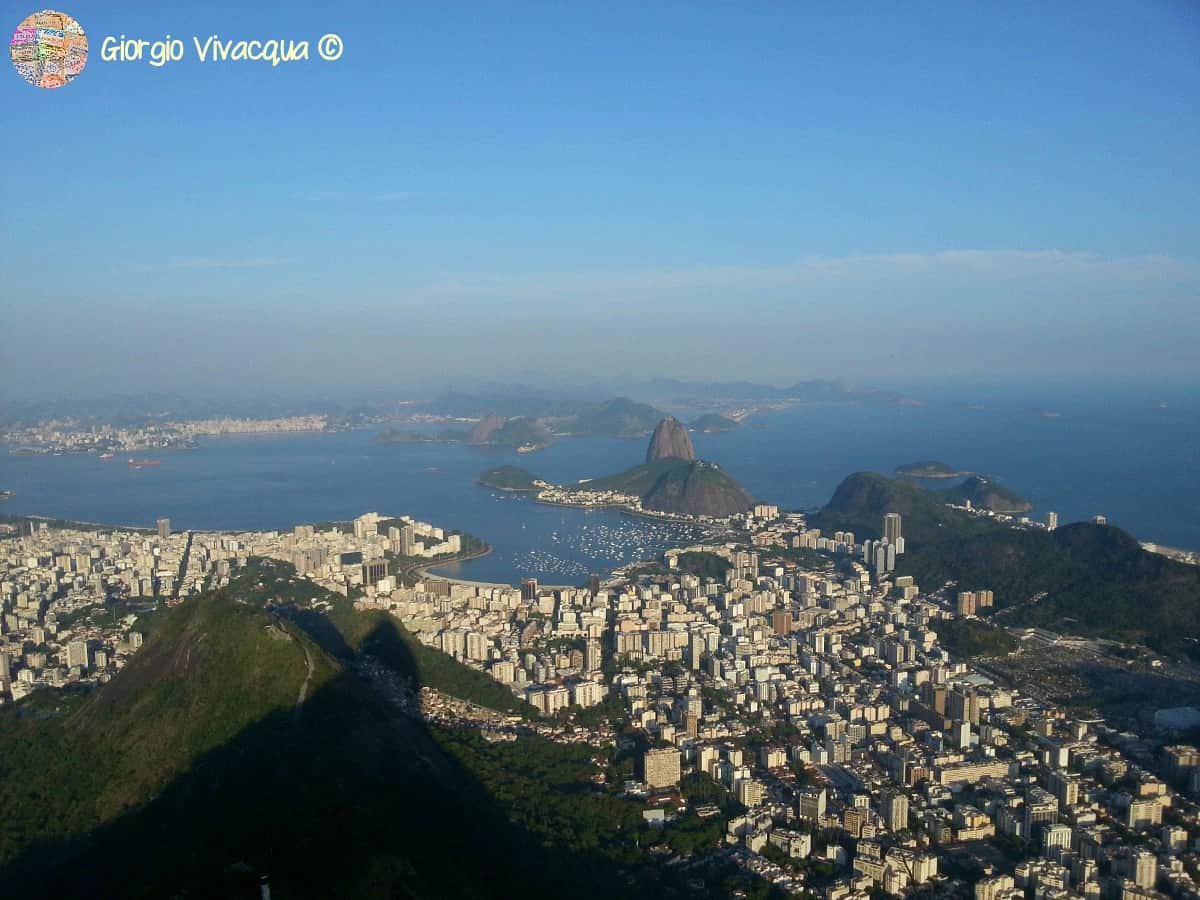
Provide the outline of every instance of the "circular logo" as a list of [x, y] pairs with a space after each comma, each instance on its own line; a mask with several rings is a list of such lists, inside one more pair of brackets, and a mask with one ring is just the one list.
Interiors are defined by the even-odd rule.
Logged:
[[82, 72], [87, 62], [88, 46], [86, 35], [77, 21], [64, 13], [52, 10], [45, 10], [27, 16], [17, 27], [10, 42], [10, 56], [17, 73], [29, 83], [42, 88], [57, 88], [69, 83]]

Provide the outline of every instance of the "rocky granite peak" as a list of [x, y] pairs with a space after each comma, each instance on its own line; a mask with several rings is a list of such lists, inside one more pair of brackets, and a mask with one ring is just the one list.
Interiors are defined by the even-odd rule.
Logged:
[[692, 461], [697, 458], [686, 427], [673, 417], [668, 416], [662, 419], [655, 428], [646, 455], [646, 462], [650, 463], [660, 459], [675, 458]]

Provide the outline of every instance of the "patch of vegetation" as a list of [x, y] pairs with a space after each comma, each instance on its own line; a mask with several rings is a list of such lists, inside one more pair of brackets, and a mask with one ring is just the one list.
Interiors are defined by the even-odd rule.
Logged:
[[951, 478], [964, 477], [972, 473], [959, 470], [944, 462], [931, 460], [923, 460], [902, 465], [896, 468], [897, 475], [919, 478]]
[[723, 557], [709, 551], [689, 551], [678, 555], [678, 571], [696, 576], [701, 579], [710, 578], [723, 582], [727, 571], [732, 567], [732, 563]]
[[979, 620], [959, 618], [937, 621], [932, 629], [937, 633], [940, 644], [956, 658], [967, 659], [982, 656], [1001, 656], [1016, 651], [1020, 642], [1001, 628]]
[[1022, 513], [1032, 510], [1030, 502], [1012, 490], [996, 481], [972, 474], [960, 485], [948, 488], [940, 492], [940, 496], [946, 501], [962, 506], [968, 500], [973, 507], [1004, 513]]
[[505, 465], [484, 472], [479, 475], [477, 481], [480, 485], [499, 490], [517, 492], [533, 492], [538, 490], [534, 483], [537, 479], [532, 473], [522, 468], [511, 465]]

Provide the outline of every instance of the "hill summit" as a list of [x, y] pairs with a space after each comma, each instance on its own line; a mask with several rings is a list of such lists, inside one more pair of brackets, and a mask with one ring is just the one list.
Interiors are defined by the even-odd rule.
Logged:
[[716, 464], [697, 459], [686, 426], [669, 416], [662, 419], [656, 427], [647, 450], [645, 463], [617, 474], [587, 482], [581, 486], [589, 490], [610, 490], [639, 497], [645, 509], [672, 514], [724, 518], [746, 512], [756, 501], [738, 482]]
[[646, 463], [652, 463], [658, 460], [671, 458], [693, 461], [697, 458], [686, 427], [673, 417], [667, 416], [660, 421], [654, 431], [646, 453]]

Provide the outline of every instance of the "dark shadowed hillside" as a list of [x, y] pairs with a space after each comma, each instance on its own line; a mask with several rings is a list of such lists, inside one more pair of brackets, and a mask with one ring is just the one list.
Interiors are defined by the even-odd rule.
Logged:
[[394, 620], [382, 614], [360, 616], [346, 605], [321, 613], [332, 597], [279, 566], [256, 566], [230, 588], [187, 601], [157, 622], [146, 645], [113, 680], [88, 697], [63, 701], [36, 717], [27, 703], [0, 710], [0, 872], [7, 897], [259, 897], [259, 877], [268, 877], [274, 898], [380, 897], [461, 898], [551, 897], [684, 896], [681, 879], [658, 867], [637, 847], [641, 805], [594, 788], [590, 748], [561, 746], [529, 734], [510, 744], [490, 744], [471, 732], [431, 725], [412, 712], [411, 695], [424, 679], [453, 684], [455, 661], [441, 669], [419, 653]]

